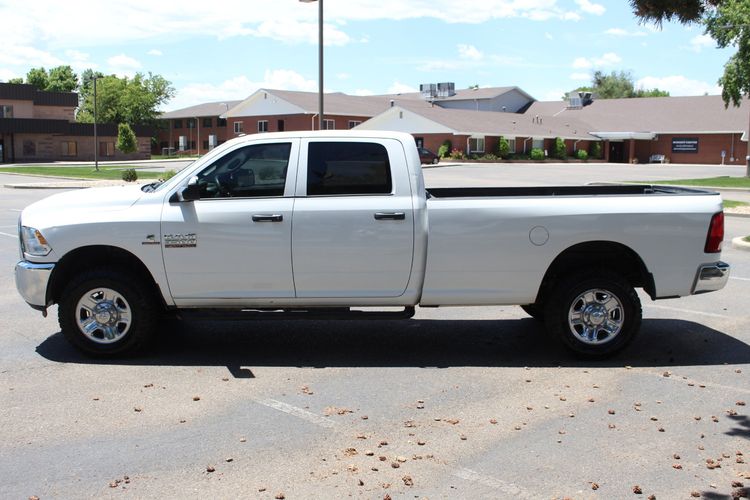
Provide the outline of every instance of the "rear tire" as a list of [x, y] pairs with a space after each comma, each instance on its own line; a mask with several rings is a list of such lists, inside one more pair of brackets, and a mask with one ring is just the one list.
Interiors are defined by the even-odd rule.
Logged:
[[519, 306], [523, 309], [524, 313], [525, 312], [535, 320], [543, 322], [545, 318], [544, 307], [541, 305], [535, 303], [531, 304], [527, 304]]
[[152, 337], [159, 315], [158, 301], [149, 288], [139, 280], [122, 272], [105, 269], [94, 269], [73, 278], [62, 293], [58, 309], [58, 318], [62, 332], [66, 339], [85, 354], [96, 357], [119, 356], [134, 354], [145, 347]]
[[610, 356], [627, 346], [634, 338], [640, 329], [642, 314], [640, 301], [633, 287], [620, 275], [604, 269], [592, 269], [569, 275], [560, 281], [546, 302], [545, 315], [545, 324], [550, 334], [558, 339], [570, 350], [581, 357], [592, 358], [602, 358]]

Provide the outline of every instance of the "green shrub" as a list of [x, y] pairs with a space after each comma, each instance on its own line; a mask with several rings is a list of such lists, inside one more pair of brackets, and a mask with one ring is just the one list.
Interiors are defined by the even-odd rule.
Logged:
[[452, 149], [450, 154], [450, 158], [454, 160], [461, 160], [466, 159], [466, 156], [463, 151], [455, 148], [453, 149]]
[[587, 160], [588, 158], [588, 154], [586, 150], [580, 149], [576, 151], [576, 157], [580, 160]]
[[137, 139], [135, 134], [131, 127], [126, 123], [120, 123], [118, 126], [118, 133], [116, 145], [118, 150], [126, 154], [136, 152], [138, 148]]
[[166, 171], [165, 171], [161, 179], [161, 180], [165, 181], [170, 179], [175, 176], [177, 172], [175, 170], [171, 169]]
[[553, 153], [553, 157], [562, 160], [566, 159], [567, 155], [567, 151], [566, 147], [565, 142], [562, 138], [558, 137], [555, 140], [554, 150]]
[[498, 156], [502, 159], [507, 159], [510, 153], [510, 149], [509, 142], [501, 135], [498, 142]]
[[439, 148], [437, 153], [440, 158], [447, 158], [452, 149], [452, 145], [450, 140], [445, 140]]
[[500, 159], [497, 155], [490, 153], [486, 153], [488, 154], [484, 154], [480, 159], [486, 161], [496, 161], [499, 159]]
[[133, 168], [129, 169], [123, 170], [122, 175], [122, 179], [127, 182], [133, 182], [137, 180], [138, 179], [137, 172]]
[[530, 153], [530, 158], [533, 160], [543, 160], [545, 159], [544, 152], [542, 149], [538, 148], [533, 148]]
[[590, 146], [589, 155], [592, 158], [597, 159], [601, 159], [602, 157], [602, 146], [601, 142], [597, 141], [596, 142], [592, 142]]

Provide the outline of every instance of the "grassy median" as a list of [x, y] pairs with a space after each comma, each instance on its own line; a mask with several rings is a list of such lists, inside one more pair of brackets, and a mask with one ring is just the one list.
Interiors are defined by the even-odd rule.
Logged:
[[[122, 180], [122, 171], [133, 167], [119, 166], [112, 166], [102, 167], [97, 171], [90, 166], [70, 167], [50, 166], [36, 165], [25, 167], [6, 167], [0, 168], [0, 173], [6, 172], [27, 175], [35, 175], [76, 179], [99, 180]], [[157, 179], [165, 175], [160, 172], [147, 171], [136, 169], [137, 174], [139, 179]]]
[[717, 177], [692, 179], [677, 179], [669, 180], [647, 181], [640, 181], [636, 183], [643, 184], [675, 185], [690, 186], [697, 186], [721, 188], [750, 188], [750, 177], [737, 177], [721, 176]]

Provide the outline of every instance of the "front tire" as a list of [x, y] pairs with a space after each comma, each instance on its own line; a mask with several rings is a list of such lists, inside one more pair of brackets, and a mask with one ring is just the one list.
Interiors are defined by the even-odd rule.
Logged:
[[606, 270], [590, 270], [567, 276], [555, 287], [545, 307], [545, 324], [550, 334], [560, 340], [570, 350], [580, 356], [590, 358], [603, 358], [614, 354], [622, 349], [632, 341], [640, 328], [642, 313], [640, 301], [633, 287], [620, 275]]
[[62, 332], [66, 339], [85, 354], [97, 357], [118, 356], [133, 354], [142, 349], [152, 337], [158, 317], [157, 302], [150, 290], [139, 280], [118, 271], [103, 269], [95, 269], [82, 274], [72, 280], [62, 293], [58, 309], [58, 318]]

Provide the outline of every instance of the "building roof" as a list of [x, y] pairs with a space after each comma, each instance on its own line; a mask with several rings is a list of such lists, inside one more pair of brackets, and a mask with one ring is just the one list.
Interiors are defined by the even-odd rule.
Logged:
[[200, 104], [172, 111], [163, 113], [158, 117], [161, 119], [179, 119], [186, 118], [209, 117], [218, 116], [223, 114], [243, 101], [235, 100], [227, 100]]
[[0, 83], [0, 99], [33, 101], [34, 105], [78, 107], [78, 94], [73, 92], [57, 92], [41, 91], [32, 85], [26, 84], [22, 84]]
[[580, 109], [567, 109], [567, 101], [534, 102], [524, 114], [534, 116], [550, 116], [558, 118], [575, 118], [589, 124], [591, 132], [643, 132], [666, 133], [742, 133], [747, 130], [750, 111], [750, 100], [745, 99], [739, 108], [733, 106], [725, 107], [721, 96], [683, 96], [677, 97], [632, 98], [628, 99], [599, 99]]
[[538, 119], [532, 116], [514, 113], [440, 108], [442, 107], [403, 102], [358, 127], [362, 129], [384, 127], [390, 129], [389, 125], [395, 128], [400, 120], [411, 119], [412, 125], [406, 124], [405, 129], [413, 128], [413, 130], [398, 129], [415, 133], [433, 133], [441, 131], [458, 135], [473, 135], [482, 136], [487, 135], [513, 137], [535, 137], [544, 138], [561, 137], [565, 139], [595, 140], [588, 132], [590, 128], [587, 124], [577, 119], [568, 117], [562, 118], [545, 116]]

